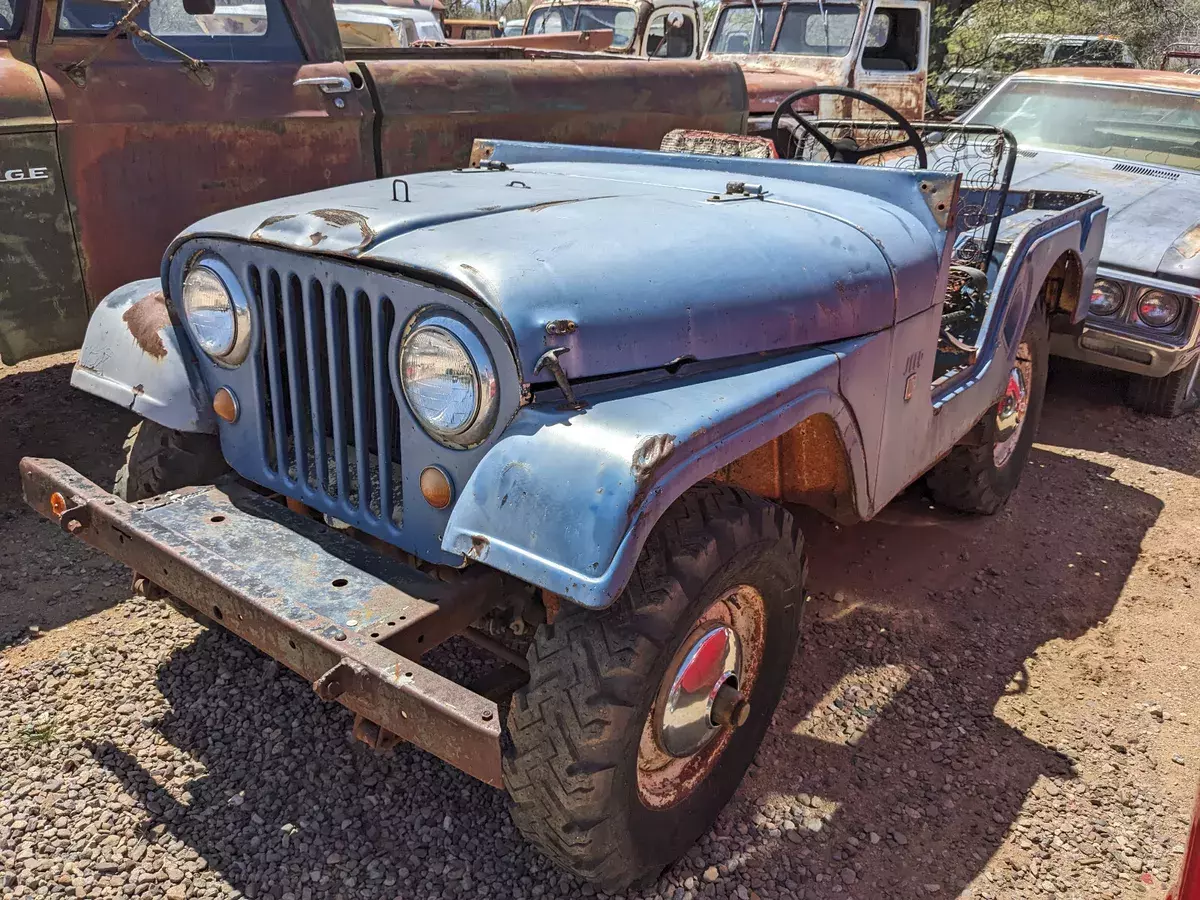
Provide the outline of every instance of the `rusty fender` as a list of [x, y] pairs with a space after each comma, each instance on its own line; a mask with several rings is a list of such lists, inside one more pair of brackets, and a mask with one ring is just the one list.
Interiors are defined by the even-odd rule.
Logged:
[[159, 278], [135, 281], [112, 292], [99, 304], [89, 320], [83, 346], [70, 381], [74, 387], [119, 405], [165, 427], [186, 432], [216, 433], [216, 421], [183, 332], [171, 320]]
[[[817, 457], [821, 446], [837, 445], [836, 465], [806, 464], [804, 451], [795, 455], [805, 472], [784, 478], [797, 489], [775, 491], [781, 495], [835, 493], [842, 487], [841, 509], [850, 517], [866, 517], [871, 506], [863, 445], [853, 413], [839, 393], [839, 357], [826, 349], [812, 349], [655, 385], [648, 391], [580, 391], [577, 404], [538, 402], [522, 408], [501, 439], [487, 453], [462, 490], [447, 525], [442, 546], [592, 609], [607, 607], [623, 590], [650, 529], [671, 503], [695, 483], [709, 477], [759, 490], [753, 454], [785, 435], [806, 442]], [[827, 428], [813, 427], [813, 420], [831, 422]]]

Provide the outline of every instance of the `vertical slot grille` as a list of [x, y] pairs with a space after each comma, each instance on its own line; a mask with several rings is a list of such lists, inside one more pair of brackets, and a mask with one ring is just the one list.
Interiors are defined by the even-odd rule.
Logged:
[[334, 282], [325, 283], [276, 269], [251, 267], [249, 281], [264, 334], [256, 377], [262, 400], [260, 434], [267, 470], [280, 480], [282, 489], [322, 511], [343, 518], [356, 517], [400, 525], [402, 508], [398, 410], [393, 390], [388, 352], [397, 314], [389, 297], [371, 297], [366, 291]]

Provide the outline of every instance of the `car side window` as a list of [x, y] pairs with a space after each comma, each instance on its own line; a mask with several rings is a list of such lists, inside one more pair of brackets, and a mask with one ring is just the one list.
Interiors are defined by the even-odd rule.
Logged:
[[920, 67], [922, 22], [920, 9], [892, 9], [875, 13], [868, 31], [862, 61], [862, 67], [865, 71], [914, 73]]
[[681, 11], [670, 11], [657, 14], [651, 20], [647, 29], [646, 48], [647, 56], [654, 58], [690, 58], [695, 55], [696, 45], [696, 29], [694, 20]]
[[25, 0], [0, 0], [0, 39], [15, 36], [20, 30], [20, 16]]
[[[214, 13], [197, 15], [186, 12], [182, 0], [153, 0], [136, 20], [141, 27], [189, 56], [206, 61], [250, 61], [299, 60], [304, 58], [280, 0], [266, 0], [262, 3], [238, 3], [231, 0], [217, 0]], [[59, 24], [59, 32], [104, 34], [125, 14], [125, 7], [105, 0], [62, 0]], [[134, 44], [141, 55], [147, 59], [178, 62], [179, 57], [163, 47], [135, 37]]]

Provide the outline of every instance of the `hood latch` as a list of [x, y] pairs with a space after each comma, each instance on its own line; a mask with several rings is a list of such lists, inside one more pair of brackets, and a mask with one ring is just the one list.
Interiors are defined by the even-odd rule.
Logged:
[[714, 194], [707, 198], [707, 202], [726, 202], [742, 200], [764, 199], [767, 193], [761, 184], [749, 184], [738, 181], [727, 182], [724, 194]]

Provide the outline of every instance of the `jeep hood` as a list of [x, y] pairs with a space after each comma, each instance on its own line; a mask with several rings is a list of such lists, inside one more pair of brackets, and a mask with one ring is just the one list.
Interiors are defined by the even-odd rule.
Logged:
[[1092, 190], [1101, 192], [1110, 211], [1100, 265], [1150, 275], [1170, 281], [1200, 286], [1200, 175], [1153, 165], [1052, 151], [1030, 149], [1019, 159], [1013, 181], [1014, 188], [1072, 191]]
[[896, 321], [898, 297], [932, 297], [942, 245], [934, 227], [913, 212], [849, 190], [780, 179], [761, 179], [768, 198], [712, 202], [737, 175], [728, 172], [658, 166], [550, 162], [520, 165], [507, 171], [474, 170], [423, 174], [358, 184], [254, 205], [204, 219], [175, 240], [171, 254], [192, 236], [222, 237], [286, 247], [391, 271], [458, 290], [486, 305], [510, 339], [525, 381], [550, 380], [549, 372], [534, 373], [537, 361], [551, 347], [569, 348], [561, 364], [572, 379], [661, 367], [682, 359], [713, 360], [832, 342], [885, 329]]

